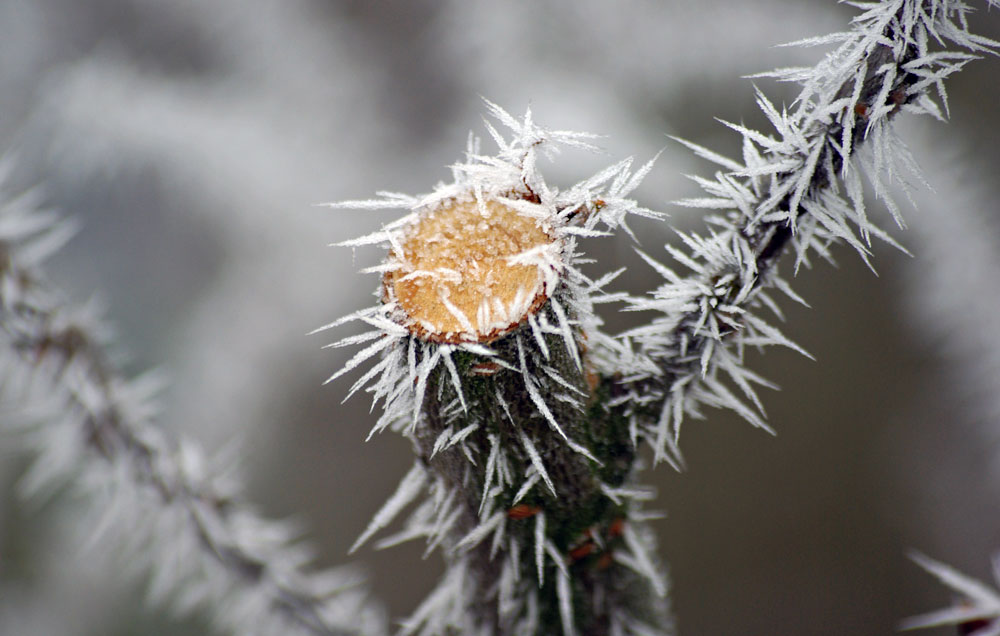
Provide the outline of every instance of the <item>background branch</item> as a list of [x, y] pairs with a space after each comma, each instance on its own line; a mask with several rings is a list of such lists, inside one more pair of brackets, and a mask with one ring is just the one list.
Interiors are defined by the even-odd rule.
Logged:
[[42, 281], [40, 262], [66, 239], [67, 224], [30, 208], [23, 198], [3, 205], [0, 220], [0, 333], [3, 341], [4, 397], [8, 437], [15, 412], [37, 455], [24, 481], [25, 494], [35, 496], [70, 486], [99, 500], [102, 520], [83, 534], [94, 543], [116, 542], [128, 547], [132, 568], [152, 579], [151, 596], [184, 614], [206, 610], [221, 631], [237, 633], [367, 634], [386, 631], [381, 611], [367, 600], [358, 575], [347, 570], [312, 573], [304, 568], [312, 558], [308, 547], [294, 542], [297, 532], [294, 525], [263, 519], [243, 500], [235, 481], [216, 474], [197, 446], [173, 442], [153, 423], [151, 401], [158, 383], [150, 378], [127, 383], [114, 372], [105, 355], [104, 329], [91, 308], [73, 309]]

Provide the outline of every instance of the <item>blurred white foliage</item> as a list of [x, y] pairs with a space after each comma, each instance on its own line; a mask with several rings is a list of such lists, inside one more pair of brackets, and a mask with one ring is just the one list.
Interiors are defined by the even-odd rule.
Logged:
[[118, 575], [149, 577], [149, 599], [185, 615], [201, 609], [222, 632], [246, 634], [374, 634], [385, 632], [383, 612], [368, 601], [357, 574], [350, 570], [311, 571], [312, 551], [298, 540], [299, 530], [289, 523], [263, 519], [243, 499], [239, 483], [231, 474], [233, 462], [209, 462], [197, 445], [169, 438], [156, 424], [152, 401], [162, 382], [148, 375], [128, 382], [117, 376], [106, 360], [107, 334], [93, 306], [73, 307], [47, 286], [41, 269], [42, 262], [65, 242], [73, 228], [50, 213], [36, 211], [29, 196], [0, 201], [0, 241], [4, 260], [0, 274], [0, 317], [2, 342], [0, 400], [5, 410], [1, 435], [29, 450], [31, 462], [19, 484], [23, 497], [41, 499], [67, 489], [91, 499], [93, 514], [78, 514], [75, 523], [79, 537], [117, 556]]
[[[925, 168], [934, 177], [935, 191], [925, 196], [917, 213], [910, 215], [912, 251], [919, 256], [904, 271], [903, 281], [906, 286], [907, 326], [915, 331], [924, 346], [945, 358], [941, 376], [927, 380], [930, 389], [947, 391], [950, 417], [933, 427], [923, 422], [921, 434], [944, 442], [934, 442], [932, 464], [922, 466], [923, 479], [914, 485], [922, 506], [932, 510], [932, 520], [916, 548], [948, 553], [963, 563], [985, 561], [988, 550], [997, 551], [995, 525], [999, 519], [992, 506], [1000, 492], [1000, 390], [1000, 297], [997, 293], [1000, 274], [1000, 198], [990, 167], [968, 163], [966, 145], [926, 131], [919, 135]], [[998, 618], [996, 598], [968, 594], [977, 587], [951, 567], [918, 555], [915, 560], [960, 597], [953, 607], [905, 621], [907, 626], [953, 623], [978, 618]], [[983, 636], [1000, 630], [1000, 622], [992, 621], [992, 631], [983, 631]]]
[[[505, 104], [533, 103], [538, 107], [540, 118], [558, 111], [561, 127], [615, 133], [605, 142], [614, 156], [653, 154], [665, 146], [665, 168], [653, 196], [660, 197], [680, 185], [679, 174], [670, 167], [693, 165], [686, 151], [664, 139], [673, 122], [652, 132], [647, 117], [661, 105], [682, 103], [697, 109], [703, 95], [710, 95], [729, 84], [730, 79], [780, 65], [806, 63], [813, 58], [808, 52], [773, 48], [779, 42], [842, 28], [845, 14], [833, 4], [778, 0], [744, 3], [721, 0], [688, 0], [677, 2], [634, 0], [610, 3], [601, 1], [508, 3], [501, 8], [486, 0], [451, 0], [433, 29], [454, 52], [454, 70], [470, 89]], [[563, 165], [554, 167], [554, 176], [564, 172], [573, 181], [579, 173], [570, 157]], [[531, 69], [514, 73], [510, 69]]]
[[[324, 50], [312, 53], [307, 45], [320, 39], [306, 18], [293, 12], [277, 11], [269, 20], [232, 3], [224, 13], [221, 4], [212, 3], [213, 11], [193, 11], [182, 14], [190, 24], [223, 24], [230, 37], [219, 40], [243, 52], [225, 50], [237, 64], [218, 78], [169, 78], [145, 71], [116, 54], [105, 53], [72, 65], [47, 92], [43, 100], [46, 116], [60, 126], [53, 152], [68, 170], [86, 170], [109, 165], [121, 170], [131, 162], [151, 163], [177, 194], [192, 201], [192, 209], [210, 214], [207, 225], [221, 249], [223, 261], [208, 291], [194, 307], [174, 338], [185, 345], [174, 360], [175, 393], [187, 397], [174, 403], [169, 419], [178, 425], [202, 419], [220, 428], [213, 441], [233, 435], [232, 427], [256, 424], [269, 403], [279, 401], [283, 385], [272, 380], [295, 369], [315, 346], [302, 335], [315, 325], [307, 320], [320, 314], [303, 303], [326, 308], [358, 293], [356, 281], [345, 280], [328, 294], [317, 293], [314, 274], [349, 264], [349, 254], [334, 255], [323, 248], [317, 232], [353, 223], [344, 217], [324, 224], [318, 211], [309, 206], [331, 187], [343, 188], [354, 179], [367, 158], [359, 152], [345, 162], [343, 147], [357, 147], [364, 135], [375, 134], [367, 120], [329, 123], [329, 112], [371, 112], [364, 104], [348, 103], [324, 82], [307, 82], [302, 75], [320, 77], [327, 63], [345, 56], [336, 50], [339, 38], [327, 38]], [[298, 41], [304, 48], [297, 66], [285, 57], [252, 54], [280, 49], [284, 41]], [[294, 109], [294, 117], [284, 116], [283, 109]]]
[[935, 189], [922, 202], [920, 213], [912, 215], [912, 251], [921, 255], [906, 271], [905, 280], [909, 288], [908, 303], [913, 309], [910, 326], [917, 328], [928, 341], [940, 346], [948, 364], [947, 372], [954, 387], [954, 399], [963, 405], [961, 423], [978, 441], [986, 440], [996, 461], [989, 469], [989, 483], [994, 485], [994, 494], [1000, 494], [1000, 394], [996, 389], [1000, 384], [1000, 341], [995, 337], [1000, 329], [1000, 294], [996, 294], [1000, 277], [1000, 192], [991, 166], [966, 165], [967, 150], [962, 144], [926, 134], [922, 138], [927, 171], [935, 176]]

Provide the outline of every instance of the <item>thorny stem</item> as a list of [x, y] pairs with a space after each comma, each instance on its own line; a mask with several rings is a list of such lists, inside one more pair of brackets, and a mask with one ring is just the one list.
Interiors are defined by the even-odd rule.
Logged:
[[[475, 456], [485, 462], [490, 450], [489, 435], [499, 435], [505, 448], [518, 447], [517, 429], [537, 432], [536, 444], [558, 492], [537, 488], [527, 501], [509, 512], [508, 532], [520, 538], [520, 545], [532, 545], [535, 513], [546, 514], [546, 537], [559, 549], [572, 573], [575, 623], [580, 634], [596, 636], [610, 631], [608, 607], [628, 608], [637, 616], [665, 630], [664, 599], [658, 599], [636, 574], [611, 561], [611, 553], [619, 543], [622, 523], [643, 524], [637, 520], [626, 521], [628, 508], [612, 501], [601, 489], [601, 482], [617, 487], [632, 478], [635, 451], [628, 439], [623, 422], [616, 429], [597, 387], [589, 386], [583, 370], [577, 369], [560, 338], [550, 338], [547, 344], [559, 373], [587, 398], [587, 411], [567, 406], [553, 413], [569, 436], [587, 444], [601, 462], [599, 466], [565, 444], [524, 397], [519, 378], [499, 373], [487, 379], [470, 378], [462, 384], [472, 411], [467, 417], [493, 423], [466, 438]], [[457, 449], [433, 453], [434, 442], [449, 423], [442, 415], [444, 405], [455, 397], [450, 390], [428, 393], [421, 411], [426, 417], [415, 433], [419, 460], [432, 472], [445, 480], [462, 499], [462, 519], [455, 524], [454, 536], [461, 537], [481, 523], [479, 512], [484, 483], [468, 484], [468, 459]], [[471, 555], [481, 592], [473, 595], [477, 604], [467, 610], [493, 633], [508, 633], [498, 613], [495, 589], [504, 555], [498, 554], [487, 541], [475, 547]], [[548, 572], [542, 592], [541, 623], [539, 633], [558, 633], [562, 631], [552, 571]], [[539, 585], [533, 555], [527, 550], [521, 568], [521, 577]], [[514, 336], [493, 344], [500, 358], [512, 355]], [[602, 533], [596, 540], [606, 542], [599, 547], [589, 538], [592, 533]], [[444, 387], [450, 386], [445, 376], [436, 380]], [[507, 413], [498, 405], [501, 399], [507, 407]], [[594, 601], [603, 598], [603, 605]]]
[[[888, 117], [895, 116], [903, 106], [917, 98], [918, 94], [906, 90], [919, 81], [919, 77], [905, 69], [906, 64], [916, 58], [916, 47], [911, 41], [898, 58], [887, 43], [897, 41], [899, 25], [907, 5], [903, 4], [883, 32], [883, 41], [877, 44], [863, 62], [865, 74], [858, 102], [847, 105], [846, 109], [854, 109], [854, 118], [834, 118], [834, 122], [826, 125], [816, 124], [811, 136], [823, 145], [815, 169], [803, 199], [814, 199], [833, 184], [844, 165], [844, 157], [835, 147], [844, 137], [844, 121], [851, 121], [850, 137], [854, 149], [866, 141], [869, 133], [868, 115], [883, 89], [885, 64], [894, 64], [897, 72], [894, 85], [885, 98], [885, 105], [892, 105]], [[792, 212], [792, 218], [774, 222], [756, 222], [746, 219], [736, 230], [747, 242], [755, 256], [756, 291], [768, 285], [769, 276], [794, 238], [796, 222], [809, 213], [801, 203], [792, 211], [794, 193], [790, 190], [774, 209]], [[664, 371], [662, 375], [642, 379], [616, 389], [616, 393], [629, 392], [640, 395], [656, 392], [665, 399], [669, 398], [671, 385], [679, 378], [690, 374], [692, 368], [696, 367], [710, 339], [695, 328], [700, 313], [696, 311], [679, 321], [671, 336], [673, 342], [687, 341], [687, 355], [680, 359], [663, 360]], [[849, 97], [855, 88], [852, 78], [845, 81], [837, 93], [836, 98]], [[660, 400], [646, 405], [650, 413], [659, 411], [664, 401]], [[718, 280], [729, 272], [721, 269], [705, 277], [710, 280]], [[785, 172], [776, 176], [778, 181], [795, 179], [797, 173]], [[731, 329], [724, 337], [737, 333]], [[738, 291], [731, 288], [730, 296]]]
[[[859, 147], [867, 138], [869, 131], [867, 116], [883, 87], [882, 75], [885, 65], [891, 62], [897, 67], [898, 73], [895, 84], [886, 98], [886, 105], [892, 104], [889, 116], [895, 116], [905, 104], [917, 98], [917, 93], [910, 93], [906, 90], [920, 80], [918, 76], [905, 70], [906, 64], [916, 58], [916, 48], [911, 42], [900, 57], [896, 60], [891, 47], [879, 42], [864, 63], [866, 73], [858, 103], [847, 107], [854, 109], [856, 117], [850, 120], [853, 125], [850, 132], [854, 148]], [[757, 270], [762, 280], [780, 258], [793, 235], [794, 221], [775, 223], [761, 223], [752, 228], [742, 227], [741, 232], [747, 239], [757, 255]], [[812, 199], [819, 192], [829, 187], [843, 167], [844, 156], [832, 146], [844, 137], [844, 125], [838, 121], [829, 125], [825, 131], [817, 131], [824, 139], [824, 145], [806, 196]], [[852, 95], [853, 81], [846, 81], [837, 94], [838, 98]], [[895, 41], [896, 22], [891, 22], [883, 34], [886, 40]], [[789, 211], [792, 197], [790, 192], [778, 207]], [[800, 205], [795, 211], [796, 217], [809, 213]], [[782, 178], [790, 179], [793, 175], [787, 172]], [[902, 16], [897, 14], [897, 22]]]

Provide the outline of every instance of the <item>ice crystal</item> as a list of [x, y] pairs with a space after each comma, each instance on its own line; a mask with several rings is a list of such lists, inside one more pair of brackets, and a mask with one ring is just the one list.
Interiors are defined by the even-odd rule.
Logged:
[[[370, 329], [331, 346], [361, 348], [332, 378], [359, 371], [351, 392], [368, 391], [383, 411], [371, 433], [392, 429], [413, 440], [417, 456], [412, 469], [354, 546], [364, 544], [405, 516], [402, 530], [377, 542], [381, 546], [415, 538], [444, 553], [449, 568], [439, 584], [402, 627], [405, 634], [557, 633], [664, 634], [672, 629], [662, 610], [668, 586], [641, 508], [653, 495], [634, 483], [639, 441], [651, 443], [657, 460], [682, 466], [678, 439], [683, 422], [712, 406], [730, 408], [755, 425], [769, 430], [757, 391], [769, 383], [744, 366], [745, 348], [780, 345], [805, 353], [762, 316], [780, 313], [774, 290], [802, 302], [776, 270], [780, 255], [794, 251], [796, 268], [830, 256], [832, 243], [847, 243], [868, 262], [873, 238], [895, 244], [866, 206], [865, 189], [875, 192], [900, 226], [902, 209], [887, 193], [915, 173], [914, 164], [887, 124], [901, 110], [943, 118], [949, 111], [943, 79], [997, 44], [969, 33], [966, 4], [956, 0], [888, 0], [853, 4], [862, 11], [850, 31], [799, 42], [835, 48], [816, 68], [791, 68], [759, 75], [802, 84], [800, 98], [781, 108], [758, 92], [758, 103], [775, 130], [767, 133], [726, 122], [744, 141], [739, 161], [682, 141], [722, 169], [712, 178], [693, 178], [706, 193], [679, 204], [712, 211], [708, 232], [684, 234], [668, 251], [678, 270], [641, 255], [666, 281], [649, 296], [629, 300], [630, 309], [658, 314], [650, 323], [616, 338], [603, 334], [595, 306], [624, 298], [603, 292], [619, 272], [591, 280], [580, 271], [584, 239], [627, 227], [628, 215], [660, 217], [627, 198], [652, 167], [620, 162], [566, 189], [550, 188], [538, 165], [567, 147], [592, 148], [593, 135], [549, 130], [487, 102], [487, 130], [498, 150], [486, 155], [472, 138], [464, 160], [453, 167], [453, 181], [422, 197], [384, 192], [379, 199], [341, 205], [361, 209], [404, 208], [409, 214], [376, 233], [345, 244], [386, 247], [376, 305], [327, 326], [359, 321]], [[22, 481], [24, 492], [37, 496], [66, 484], [101, 498], [101, 518], [84, 531], [125, 551], [136, 568], [150, 572], [150, 595], [183, 611], [207, 605], [218, 627], [240, 633], [380, 633], [385, 625], [348, 574], [310, 575], [303, 567], [309, 556], [288, 524], [262, 520], [240, 500], [238, 489], [189, 443], [175, 443], [152, 424], [155, 381], [120, 379], [104, 358], [103, 325], [94, 306], [71, 308], [41, 282], [36, 267], [73, 230], [22, 199], [0, 216], [0, 306], [4, 403], [31, 403], [35, 411], [5, 421], [38, 456]], [[212, 94], [213, 106], [160, 89], [165, 77], [145, 77], [127, 65], [111, 73], [101, 59], [73, 65], [72, 88], [49, 95], [84, 131], [111, 123], [115, 159], [185, 147], [191, 128], [216, 135], [214, 146], [232, 160], [233, 139], [256, 150], [239, 155], [259, 159], [261, 142], [287, 143], [287, 130], [244, 138], [215, 115], [234, 112], [232, 99]], [[922, 565], [967, 598], [960, 606], [910, 621], [909, 626], [950, 623], [985, 634], [1000, 633], [997, 592], [921, 556]], [[549, 21], [521, 13], [507, 20], [515, 36], [491, 38], [507, 47], [533, 39]], [[684, 37], [673, 42], [672, 72], [702, 73], [700, 49]], [[587, 50], [587, 72], [609, 64], [589, 37], [574, 37], [572, 50]], [[630, 20], [594, 20], [578, 34], [626, 34]], [[308, 74], [281, 62], [280, 82], [314, 86]], [[209, 324], [238, 297], [258, 296], [227, 293], [205, 312]], [[181, 122], [173, 134], [148, 135], [146, 120]], [[238, 63], [258, 70], [261, 47], [243, 47]], [[264, 38], [294, 34], [280, 11]], [[300, 165], [280, 176], [307, 185], [314, 174]], [[363, 137], [385, 126], [343, 117]], [[258, 182], [276, 191], [272, 162], [264, 161]], [[227, 10], [206, 2], [199, 16], [217, 21]], [[656, 67], [637, 54], [625, 76]], [[213, 191], [219, 170], [194, 170]], [[451, 29], [460, 36], [481, 42], [482, 29]], [[273, 217], [265, 211], [250, 221], [273, 230]], [[93, 149], [70, 133], [66, 150]], [[731, 11], [714, 28], [740, 26]], [[480, 73], [477, 65], [457, 64], [456, 73]], [[313, 143], [309, 163], [330, 150]], [[334, 153], [349, 158], [344, 167], [360, 165], [356, 153]], [[271, 115], [270, 90], [259, 114]], [[155, 95], [136, 110], [134, 96]], [[451, 12], [464, 12], [468, 3], [452, 3]], [[573, 101], [591, 105], [581, 90]]]

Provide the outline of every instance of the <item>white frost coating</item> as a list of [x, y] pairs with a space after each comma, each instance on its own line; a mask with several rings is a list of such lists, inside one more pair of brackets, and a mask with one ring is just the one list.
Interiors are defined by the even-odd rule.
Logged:
[[545, 540], [545, 552], [557, 570], [562, 572], [568, 576], [569, 572], [565, 557], [550, 540]]
[[463, 411], [467, 410], [464, 394], [461, 384], [457, 369], [452, 358], [453, 347], [447, 346], [441, 349], [446, 368], [448, 369], [450, 379], [458, 397]]
[[537, 571], [538, 585], [540, 589], [544, 584], [544, 549], [546, 541], [545, 534], [545, 514], [543, 510], [536, 515], [534, 540], [535, 562]]
[[470, 435], [479, 429], [480, 425], [474, 422], [475, 423], [470, 424], [453, 435], [445, 448], [449, 448], [461, 442]]
[[490, 489], [497, 467], [497, 462], [500, 451], [500, 442], [497, 436], [492, 434], [489, 436], [490, 448], [490, 452], [485, 470], [485, 481], [483, 489], [483, 494], [479, 509], [480, 516], [485, 507], [490, 493]]
[[534, 472], [529, 472], [524, 482], [512, 501], [512, 505], [517, 505], [537, 483], [540, 479], [539, 472], [538, 474], [537, 469], [533, 464]]
[[538, 389], [533, 378], [528, 369], [525, 359], [525, 349], [520, 335], [515, 335], [521, 366], [521, 371], [525, 386], [532, 401], [549, 424], [563, 439], [571, 449], [598, 464], [601, 463], [589, 450], [569, 438], [552, 413]]
[[[523, 430], [519, 429], [518, 433], [520, 441], [529, 457], [532, 464], [541, 478], [549, 489], [553, 495], [558, 495], [555, 486], [545, 469], [544, 464], [539, 453], [531, 440]], [[519, 493], [514, 500], [519, 500], [527, 493]]]
[[495, 513], [471, 531], [456, 544], [455, 549], [460, 551], [470, 549], [483, 541], [488, 536], [500, 527], [504, 520], [506, 515], [505, 511], [500, 511]]
[[[629, 553], [629, 558], [625, 561], [629, 566], [647, 579], [659, 596], [665, 597], [667, 593], [667, 587], [646, 545], [637, 534], [631, 524], [625, 524], [623, 534]], [[620, 552], [615, 552], [615, 558], [619, 560], [625, 559], [625, 555]]]

